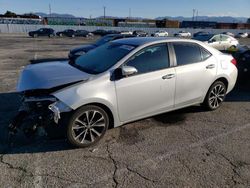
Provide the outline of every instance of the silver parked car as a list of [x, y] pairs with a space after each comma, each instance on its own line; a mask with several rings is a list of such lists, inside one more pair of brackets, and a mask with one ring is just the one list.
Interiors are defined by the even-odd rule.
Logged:
[[218, 50], [223, 50], [234, 49], [238, 47], [239, 45], [239, 44], [238, 40], [228, 35], [220, 34], [215, 35], [214, 34], [210, 34], [206, 35], [200, 35], [192, 39], [197, 40], [204, 42], [213, 47], [217, 49]]
[[[74, 63], [70, 64], [67, 62], [56, 62], [28, 65], [23, 71], [18, 84], [18, 91], [24, 94], [24, 105], [21, 109], [26, 111], [26, 115], [38, 113], [38, 122], [43, 120], [59, 123], [66, 123], [68, 141], [75, 146], [80, 147], [85, 147], [96, 143], [102, 138], [108, 128], [117, 127], [133, 121], [193, 105], [200, 104], [204, 105], [208, 110], [215, 110], [220, 107], [227, 93], [231, 91], [236, 83], [237, 73], [236, 63], [232, 56], [224, 54], [212, 48], [201, 42], [190, 40], [170, 38], [161, 38], [148, 37], [144, 38], [132, 38], [113, 41], [97, 48], [78, 58]], [[17, 128], [12, 122], [9, 129], [14, 130]], [[65, 121], [64, 117], [68, 117]]]

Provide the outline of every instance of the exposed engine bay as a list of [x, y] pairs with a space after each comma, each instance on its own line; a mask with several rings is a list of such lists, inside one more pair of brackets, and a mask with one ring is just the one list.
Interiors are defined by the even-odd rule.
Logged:
[[52, 90], [34, 90], [36, 91], [21, 92], [22, 103], [17, 114], [9, 125], [9, 131], [10, 135], [15, 135], [18, 131], [22, 131], [27, 137], [31, 137], [36, 135], [38, 128], [44, 129], [46, 134], [47, 127], [48, 128], [51, 126], [60, 126], [59, 120], [61, 119], [61, 113], [67, 113], [73, 110], [57, 99], [53, 96], [48, 94]]

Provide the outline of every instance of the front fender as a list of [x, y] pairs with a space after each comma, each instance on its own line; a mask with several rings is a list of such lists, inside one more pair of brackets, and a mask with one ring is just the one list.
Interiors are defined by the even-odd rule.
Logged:
[[[117, 113], [117, 108], [116, 95], [114, 86], [112, 82], [108, 82], [104, 84], [102, 83], [97, 83], [99, 82], [93, 83], [88, 82], [78, 85], [72, 86], [56, 92], [51, 94], [74, 110], [78, 109], [79, 107], [93, 103], [98, 103], [104, 105], [108, 108], [109, 108], [112, 113], [114, 120], [114, 126], [116, 127], [121, 125], [118, 114]], [[105, 87], [105, 93], [104, 91], [103, 93], [104, 89]]]

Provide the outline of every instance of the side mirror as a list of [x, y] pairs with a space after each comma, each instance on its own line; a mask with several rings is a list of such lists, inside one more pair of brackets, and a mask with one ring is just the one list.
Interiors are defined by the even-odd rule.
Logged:
[[125, 76], [129, 76], [134, 74], [138, 72], [136, 68], [131, 66], [124, 66], [120, 69], [122, 69], [122, 75]]

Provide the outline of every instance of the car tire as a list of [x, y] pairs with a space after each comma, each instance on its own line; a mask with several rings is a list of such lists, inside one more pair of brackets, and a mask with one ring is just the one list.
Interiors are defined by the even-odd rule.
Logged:
[[63, 37], [63, 34], [61, 33], [60, 32], [59, 37]]
[[33, 37], [33, 38], [37, 38], [38, 36], [38, 34], [34, 34]]
[[74, 38], [76, 36], [74, 34], [70, 37]]
[[51, 38], [54, 36], [51, 34], [50, 33], [48, 37]]
[[88, 105], [80, 108], [73, 113], [69, 119], [69, 122], [67, 128], [67, 138], [71, 145], [82, 148], [91, 146], [97, 143], [104, 135], [109, 126], [109, 121], [110, 123], [109, 117], [105, 110], [97, 106], [93, 105]]
[[209, 89], [207, 93], [204, 101], [202, 105], [208, 110], [212, 111], [217, 109], [221, 106], [224, 101], [226, 94], [227, 89], [224, 83], [220, 81], [215, 81]]

